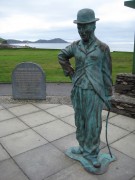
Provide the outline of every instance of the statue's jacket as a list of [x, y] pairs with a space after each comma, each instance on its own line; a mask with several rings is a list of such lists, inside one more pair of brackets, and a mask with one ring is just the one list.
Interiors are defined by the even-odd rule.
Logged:
[[[104, 43], [100, 42], [95, 36], [95, 38], [92, 43], [91, 43], [86, 46], [85, 47], [82, 41], [83, 40], [76, 41], [71, 44], [61, 51], [58, 56], [59, 60], [59, 62], [61, 65], [63, 69], [66, 76], [71, 76], [72, 78], [73, 85], [81, 87], [83, 89], [94, 89], [101, 99], [105, 102], [108, 97], [112, 95], [112, 81], [111, 77], [112, 69], [112, 64], [109, 47]], [[69, 59], [73, 57], [75, 58], [75, 71], [72, 67], [69, 60]]]

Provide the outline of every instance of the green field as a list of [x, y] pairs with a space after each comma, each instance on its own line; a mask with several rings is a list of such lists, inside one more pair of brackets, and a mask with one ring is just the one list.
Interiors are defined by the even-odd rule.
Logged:
[[[70, 80], [68, 77], [64, 77], [63, 72], [58, 62], [57, 56], [60, 50], [37, 49], [32, 48], [25, 48], [21, 49], [0, 49], [0, 82], [3, 83], [9, 83], [11, 82], [11, 78], [12, 72], [16, 65], [23, 62], [33, 62], [39, 64], [42, 68], [46, 74], [46, 81], [49, 82], [70, 82]], [[129, 52], [113, 52], [111, 53], [112, 59], [113, 69], [112, 74], [114, 84], [117, 73], [130, 73], [132, 70], [132, 65], [133, 53]], [[74, 67], [74, 59], [72, 59], [71, 62]]]

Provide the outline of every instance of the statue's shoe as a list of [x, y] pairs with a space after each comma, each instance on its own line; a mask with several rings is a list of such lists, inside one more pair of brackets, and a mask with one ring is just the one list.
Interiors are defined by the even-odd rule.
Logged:
[[71, 148], [71, 152], [74, 154], [82, 154], [81, 148], [79, 146], [77, 147], [73, 147]]

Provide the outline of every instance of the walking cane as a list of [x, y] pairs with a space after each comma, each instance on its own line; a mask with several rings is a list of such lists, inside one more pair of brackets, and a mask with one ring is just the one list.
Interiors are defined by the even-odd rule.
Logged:
[[109, 146], [107, 134], [108, 130], [107, 132], [108, 128], [108, 121], [110, 113], [110, 109], [109, 107], [107, 116], [106, 121], [106, 141], [109, 152], [109, 153], [112, 159], [112, 154]]
[[108, 122], [110, 113], [110, 109], [111, 109], [110, 105], [107, 100], [107, 102], [104, 101], [104, 103], [105, 103], [108, 110], [108, 112], [106, 120], [106, 134], [105, 132], [106, 136], [105, 134], [107, 146], [109, 151], [109, 153], [112, 159], [112, 154], [109, 146], [107, 133], [108, 133], [107, 129], [108, 131]]
[[107, 129], [108, 131], [108, 123], [110, 112], [111, 107], [110, 106], [107, 100], [107, 103], [104, 99], [104, 97], [103, 99], [100, 95], [100, 97], [105, 104], [108, 110], [108, 112], [106, 120], [106, 130], [105, 134], [107, 147], [108, 147], [109, 153], [112, 159], [112, 154], [109, 146], [107, 134], [108, 133]]

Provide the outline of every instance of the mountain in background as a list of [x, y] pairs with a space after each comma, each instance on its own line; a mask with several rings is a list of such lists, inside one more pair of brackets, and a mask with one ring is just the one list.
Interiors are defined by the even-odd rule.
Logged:
[[0, 37], [0, 44], [7, 44], [7, 41], [4, 39]]
[[7, 40], [4, 39], [0, 37], [0, 49], [5, 48], [3, 49], [8, 48], [13, 48], [13, 46], [9, 44], [8, 44]]
[[13, 44], [22, 43], [22, 41], [18, 40], [11, 39], [7, 39], [8, 44], [12, 44], [13, 42]]
[[26, 43], [68, 43], [68, 42], [64, 40], [59, 38], [54, 38], [56, 39], [47, 40], [39, 39], [41, 40], [33, 41], [29, 41], [25, 40], [23, 41], [11, 39], [7, 39], [7, 43], [9, 44], [13, 44]]
[[41, 39], [34, 42], [35, 43], [68, 43], [68, 42], [64, 40], [59, 38], [54, 38], [56, 39], [48, 40], [43, 40]]

